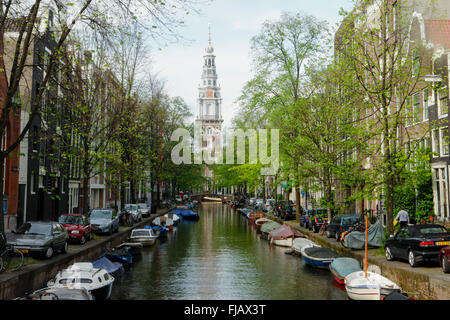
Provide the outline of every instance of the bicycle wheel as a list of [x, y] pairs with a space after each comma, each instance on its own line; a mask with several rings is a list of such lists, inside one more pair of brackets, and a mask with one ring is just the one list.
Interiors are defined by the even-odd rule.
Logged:
[[15, 271], [19, 269], [23, 266], [24, 260], [24, 256], [22, 252], [18, 250], [12, 248], [10, 249], [9, 249], [7, 254], [8, 254], [10, 260], [9, 261], [9, 266], [12, 271]]

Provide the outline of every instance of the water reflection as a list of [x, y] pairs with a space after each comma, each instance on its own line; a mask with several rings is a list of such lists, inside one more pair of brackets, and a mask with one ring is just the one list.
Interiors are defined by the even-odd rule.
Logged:
[[112, 299], [134, 300], [163, 299], [186, 300], [184, 299], [219, 300], [225, 299], [234, 300], [242, 299], [251, 300], [282, 300], [303, 299], [307, 300], [332, 299], [346, 299], [346, 292], [333, 285], [333, 279], [330, 271], [314, 269], [304, 264], [301, 258], [285, 254], [286, 249], [271, 245], [266, 241], [260, 239], [254, 225], [249, 225], [245, 218], [234, 212], [227, 206], [216, 204], [206, 204], [199, 209], [200, 221], [184, 221], [164, 239], [158, 241], [154, 246], [144, 248], [141, 260], [132, 265], [125, 273], [121, 281], [114, 285]]

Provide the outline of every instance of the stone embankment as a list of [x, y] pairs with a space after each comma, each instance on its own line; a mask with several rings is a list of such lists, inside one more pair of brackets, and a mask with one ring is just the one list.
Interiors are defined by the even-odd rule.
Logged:
[[94, 261], [109, 249], [121, 244], [129, 238], [132, 229], [144, 226], [148, 224], [157, 217], [165, 214], [171, 210], [163, 209], [157, 211], [157, 213], [148, 218], [143, 219], [140, 223], [136, 224], [132, 227], [125, 227], [121, 226], [119, 232], [109, 236], [101, 236], [96, 240], [92, 240], [83, 245], [70, 245], [68, 253], [64, 254], [57, 254], [52, 258], [48, 260], [40, 260], [36, 263], [26, 266], [15, 272], [0, 274], [0, 300], [8, 300], [13, 299], [42, 288], [46, 282], [54, 277], [58, 271], [67, 267], [76, 262], [89, 262]]

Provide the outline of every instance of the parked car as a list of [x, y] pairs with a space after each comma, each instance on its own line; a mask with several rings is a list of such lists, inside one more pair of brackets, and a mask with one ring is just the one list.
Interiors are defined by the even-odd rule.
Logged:
[[140, 211], [138, 209], [138, 205], [136, 204], [126, 204], [124, 208], [124, 210], [125, 210], [132, 214], [134, 222], [140, 222], [142, 219], [142, 215]]
[[397, 259], [403, 259], [408, 261], [411, 267], [417, 267], [422, 261], [438, 260], [440, 255], [440, 250], [450, 245], [450, 233], [444, 226], [437, 224], [421, 224], [417, 225], [409, 225], [400, 229], [395, 235], [391, 235], [385, 244], [385, 255], [387, 260], [390, 261]]
[[326, 234], [328, 238], [333, 238], [333, 237], [337, 240], [339, 240], [340, 236], [341, 236], [342, 232], [349, 230], [352, 226], [361, 221], [361, 215], [352, 214], [348, 215], [335, 215], [327, 226]]
[[138, 206], [138, 210], [141, 214], [142, 217], [149, 217], [150, 215], [150, 207], [145, 203], [138, 203], [137, 206]]
[[290, 202], [283, 200], [285, 201], [278, 201], [275, 205], [275, 215], [285, 220], [294, 220], [296, 217], [294, 213], [293, 212], [293, 207]]
[[446, 246], [448, 247], [445, 247], [440, 250], [439, 259], [440, 263], [444, 273], [450, 273], [450, 246]]
[[69, 238], [67, 230], [58, 222], [51, 222], [36, 221], [32, 222], [26, 222], [19, 228], [13, 232], [12, 236], [8, 237], [8, 244], [12, 245], [15, 249], [22, 251], [22, 253], [28, 254], [34, 257], [50, 259], [57, 250], [65, 254], [68, 249], [68, 240]]
[[74, 240], [79, 243], [83, 244], [91, 239], [91, 226], [88, 220], [84, 215], [80, 214], [64, 214], [59, 217], [58, 221], [63, 227], [67, 229], [69, 236], [69, 240]]
[[119, 217], [115, 209], [107, 208], [103, 208], [101, 209], [94, 209], [90, 211], [88, 217], [92, 232], [106, 233], [111, 234], [119, 231]]

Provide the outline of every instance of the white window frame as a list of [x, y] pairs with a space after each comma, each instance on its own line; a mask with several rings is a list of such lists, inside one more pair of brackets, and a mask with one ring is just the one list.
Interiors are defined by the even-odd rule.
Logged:
[[[439, 144], [439, 145], [436, 145], [435, 133], [436, 131], [439, 132], [439, 130], [437, 127], [436, 129], [432, 129], [431, 134], [432, 152], [435, 153], [439, 153], [439, 155], [437, 155], [433, 154], [433, 158], [437, 158], [440, 157], [440, 146], [440, 141], [437, 141]], [[438, 135], [440, 140], [440, 132]]]
[[[449, 145], [448, 138], [445, 138], [449, 136], [446, 134], [448, 131], [448, 127], [443, 127], [439, 128], [440, 149], [440, 153], [441, 157], [444, 157], [449, 155]], [[448, 146], [447, 147], [446, 153], [444, 150], [444, 146]]]

